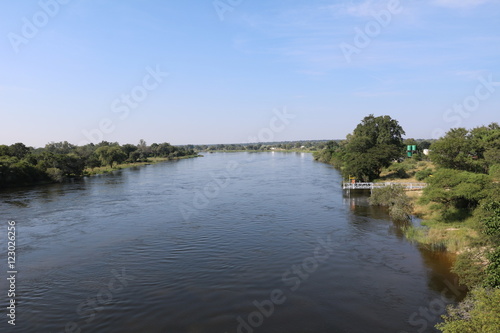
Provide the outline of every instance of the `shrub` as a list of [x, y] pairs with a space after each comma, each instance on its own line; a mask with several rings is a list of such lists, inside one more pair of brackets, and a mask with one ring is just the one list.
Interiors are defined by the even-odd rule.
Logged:
[[488, 258], [490, 262], [486, 270], [486, 278], [485, 283], [486, 285], [491, 287], [500, 288], [500, 248], [497, 248], [494, 252], [488, 255]]
[[411, 215], [413, 211], [413, 206], [410, 198], [406, 194], [403, 187], [399, 185], [393, 185], [382, 188], [374, 189], [370, 198], [369, 201], [371, 205], [387, 206], [389, 209], [389, 214], [394, 220], [403, 221], [411, 219]]
[[491, 177], [498, 181], [499, 179], [500, 181], [500, 164], [494, 164], [489, 167], [489, 173]]
[[470, 215], [477, 206], [481, 200], [488, 196], [489, 190], [492, 186], [490, 177], [488, 175], [472, 173], [470, 172], [442, 168], [433, 173], [433, 177], [429, 177], [427, 181], [429, 185], [424, 189], [422, 198], [420, 199], [423, 204], [431, 202], [439, 204], [443, 221], [455, 221], [462, 220]]
[[484, 258], [484, 253], [476, 249], [472, 249], [457, 256], [457, 258], [452, 268], [452, 272], [458, 275], [461, 284], [463, 284], [470, 288], [476, 286], [482, 285], [486, 275], [484, 270], [484, 266], [483, 262]]
[[500, 326], [500, 289], [492, 289], [478, 288], [471, 291], [467, 298], [456, 306], [448, 306], [448, 314], [441, 316], [445, 321], [435, 326], [444, 333], [462, 333], [466, 332], [489, 333], [497, 333]]
[[57, 168], [48, 168], [46, 171], [46, 172], [50, 179], [57, 182], [62, 182], [64, 178], [63, 171]]
[[431, 175], [432, 175], [433, 171], [432, 169], [428, 168], [425, 169], [420, 171], [419, 171], [415, 173], [415, 177], [418, 181], [422, 181]]

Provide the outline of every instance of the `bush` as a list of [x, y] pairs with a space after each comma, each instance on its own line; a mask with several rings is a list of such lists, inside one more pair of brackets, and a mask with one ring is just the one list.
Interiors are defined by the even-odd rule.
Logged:
[[492, 289], [478, 288], [471, 291], [467, 298], [456, 306], [449, 306], [447, 315], [443, 315], [444, 322], [435, 326], [444, 333], [462, 333], [466, 332], [489, 333], [497, 333], [500, 326], [500, 289]]
[[46, 171], [46, 172], [50, 179], [51, 179], [56, 182], [62, 182], [64, 178], [64, 176], [63, 171], [57, 168], [48, 168]]
[[411, 215], [413, 211], [413, 206], [410, 198], [406, 194], [403, 187], [399, 185], [393, 185], [382, 188], [374, 189], [370, 198], [369, 201], [371, 205], [387, 206], [389, 209], [389, 215], [395, 220], [402, 221], [406, 221], [411, 219]]
[[420, 171], [419, 171], [415, 173], [415, 177], [418, 181], [422, 181], [431, 175], [432, 175], [433, 171], [432, 169], [428, 168], [425, 169]]
[[493, 178], [498, 181], [500, 180], [500, 164], [494, 164], [489, 167], [489, 175]]
[[393, 172], [397, 175], [398, 178], [408, 178], [410, 177], [407, 172], [408, 168], [406, 165], [398, 164], [392, 164], [388, 169], [388, 171]]
[[461, 284], [465, 285], [469, 288], [482, 285], [486, 276], [483, 263], [484, 257], [484, 253], [476, 249], [474, 249], [463, 253], [458, 256], [452, 268], [452, 272], [458, 275]]
[[485, 283], [486, 285], [491, 287], [500, 288], [500, 248], [497, 248], [494, 252], [488, 255], [488, 258], [490, 262], [486, 270], [486, 278]]
[[462, 220], [468, 217], [477, 206], [481, 200], [488, 196], [489, 190], [492, 186], [490, 177], [488, 175], [472, 173], [470, 172], [442, 168], [433, 173], [433, 177], [429, 177], [427, 181], [429, 185], [424, 189], [423, 194], [420, 200], [424, 204], [432, 202], [438, 204], [440, 208], [442, 220], [446, 222]]

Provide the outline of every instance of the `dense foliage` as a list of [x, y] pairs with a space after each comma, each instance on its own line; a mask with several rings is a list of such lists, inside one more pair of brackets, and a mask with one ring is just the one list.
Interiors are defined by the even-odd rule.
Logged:
[[433, 143], [431, 147], [431, 159], [439, 168], [426, 178], [428, 186], [424, 191], [422, 202], [432, 204], [432, 207], [440, 212], [438, 222], [460, 222], [476, 231], [478, 235], [470, 242], [470, 246], [464, 249], [454, 264], [453, 271], [458, 274], [460, 281], [471, 289], [470, 295], [457, 306], [448, 307], [448, 315], [443, 316], [444, 322], [436, 326], [445, 333], [472, 332], [498, 332], [500, 325], [500, 185], [499, 180], [500, 160], [500, 127], [494, 123], [488, 126], [479, 127], [469, 130], [462, 128], [452, 129], [442, 138]]
[[411, 215], [413, 210], [413, 206], [410, 198], [406, 195], [403, 187], [399, 185], [393, 185], [385, 187], [374, 189], [371, 196], [369, 199], [371, 205], [387, 206], [389, 210], [389, 213], [392, 219], [399, 221], [406, 221], [411, 219]]
[[363, 181], [371, 181], [379, 177], [382, 169], [388, 167], [392, 161], [396, 160], [402, 157], [404, 152], [402, 135], [406, 134], [397, 121], [388, 116], [379, 116], [369, 115], [363, 119], [361, 123], [357, 125], [352, 134], [348, 135], [346, 139], [339, 144], [333, 141], [329, 142], [323, 150], [315, 155], [315, 158], [320, 161], [330, 163], [341, 169], [345, 177], [350, 176]]
[[[325, 148], [315, 154], [315, 160], [332, 164], [341, 169], [345, 177], [352, 176], [361, 181], [369, 181], [379, 178], [381, 169], [385, 168], [390, 174], [400, 178], [408, 178], [413, 176], [420, 181], [428, 182], [420, 202], [429, 207], [435, 225], [444, 225], [444, 229], [448, 231], [447, 223], [462, 224], [471, 230], [466, 247], [462, 249], [452, 269], [459, 277], [461, 282], [472, 290], [468, 298], [456, 307], [449, 307], [448, 313], [437, 327], [445, 333], [480, 332], [499, 332], [500, 324], [500, 147], [500, 126], [495, 123], [470, 130], [463, 128], [452, 129], [443, 137], [433, 142], [409, 139], [402, 141], [401, 136], [405, 134], [397, 122], [389, 117], [375, 117], [371, 115], [364, 119], [344, 141], [339, 142], [331, 141], [326, 144]], [[374, 190], [370, 200], [371, 204], [387, 206], [393, 219], [401, 220], [408, 219], [411, 213], [411, 203], [401, 187], [394, 186]], [[416, 171], [419, 160], [427, 158], [421, 149], [430, 149], [430, 160], [435, 165]], [[406, 145], [417, 145], [418, 152], [410, 158], [404, 159]], [[454, 227], [449, 230], [460, 230]], [[425, 167], [428, 162], [421, 163]]]
[[444, 318], [444, 322], [435, 326], [445, 333], [495, 333], [499, 332], [500, 324], [500, 289], [493, 289], [477, 288], [470, 293], [466, 299], [457, 306], [452, 306], [448, 308], [448, 313]]
[[142, 139], [138, 146], [128, 144], [121, 146], [117, 143], [112, 143], [104, 141], [96, 145], [90, 144], [83, 146], [76, 146], [67, 142], [49, 143], [43, 148], [36, 149], [25, 145], [20, 142], [9, 146], [0, 144], [0, 187], [4, 187], [16, 185], [26, 185], [38, 182], [60, 182], [69, 177], [80, 177], [85, 175], [87, 169], [92, 169], [103, 166], [108, 166], [112, 168], [115, 164], [124, 162], [133, 163], [144, 161], [149, 157], [156, 157], [173, 158], [195, 154], [194, 150], [187, 147], [176, 147], [167, 143], [147, 145]]
[[434, 163], [441, 167], [472, 172], [484, 173], [488, 173], [491, 166], [500, 163], [500, 128], [498, 124], [493, 123], [488, 126], [484, 126], [475, 128], [470, 131], [464, 128], [458, 128], [450, 130], [444, 137], [432, 144], [431, 149], [431, 157]]
[[440, 168], [433, 173], [432, 176], [427, 179], [428, 187], [424, 189], [424, 194], [422, 200], [423, 203], [431, 202], [435, 203], [434, 208], [441, 210], [441, 214], [443, 222], [461, 220], [471, 215], [473, 211], [478, 205], [481, 200], [486, 198], [488, 194], [488, 190], [491, 186], [491, 180], [488, 175], [452, 169]]

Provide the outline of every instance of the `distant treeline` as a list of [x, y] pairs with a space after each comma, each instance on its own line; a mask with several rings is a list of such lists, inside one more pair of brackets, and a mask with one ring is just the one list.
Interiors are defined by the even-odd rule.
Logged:
[[76, 146], [67, 142], [49, 143], [43, 148], [28, 147], [21, 143], [16, 143], [9, 146], [0, 144], [0, 188], [15, 185], [26, 185], [41, 182], [60, 182], [67, 178], [85, 176], [89, 170], [104, 166], [113, 168], [114, 164], [147, 162], [149, 157], [158, 157], [171, 159], [197, 154], [192, 148], [175, 146], [165, 143], [147, 145], [145, 141], [141, 140], [138, 145], [128, 144], [121, 145], [104, 141], [98, 144], [88, 144], [84, 146]]
[[303, 141], [295, 141], [273, 142], [248, 143], [230, 144], [195, 145], [188, 146], [198, 151], [260, 151], [283, 150], [295, 150], [316, 151], [325, 148], [327, 140], [307, 140]]

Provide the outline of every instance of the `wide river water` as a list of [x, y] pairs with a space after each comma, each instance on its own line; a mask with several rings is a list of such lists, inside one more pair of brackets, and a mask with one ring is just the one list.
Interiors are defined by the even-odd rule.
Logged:
[[[121, 332], [226, 333], [278, 332], [282, 333], [389, 332], [432, 332], [446, 306], [464, 295], [456, 285], [456, 278], [449, 273], [451, 257], [422, 248], [405, 240], [398, 225], [391, 221], [383, 208], [368, 206], [366, 193], [343, 193], [340, 174], [330, 166], [315, 162], [310, 154], [288, 153], [214, 153], [201, 158], [168, 162], [91, 177], [69, 183], [5, 190], [0, 191], [1, 250], [0, 274], [1, 332]], [[8, 301], [7, 228], [10, 220], [16, 221], [16, 302], [16, 327], [8, 325], [5, 307]]]

